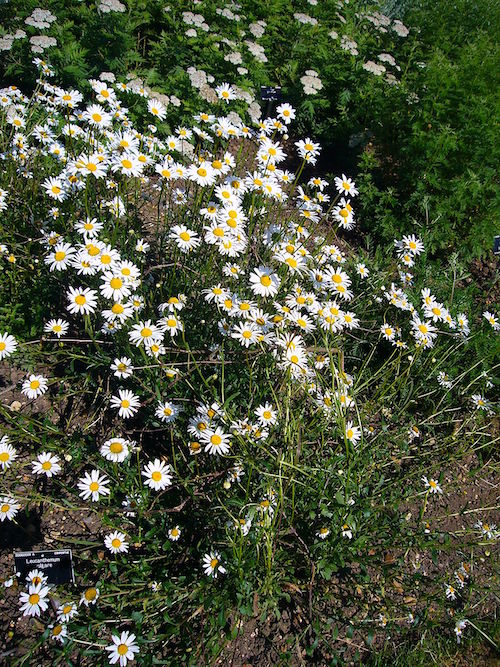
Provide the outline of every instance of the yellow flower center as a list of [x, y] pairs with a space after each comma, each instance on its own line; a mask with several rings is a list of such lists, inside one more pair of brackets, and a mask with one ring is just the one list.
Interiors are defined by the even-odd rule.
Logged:
[[46, 461], [41, 465], [42, 469], [47, 471], [51, 469], [52, 468], [52, 464], [50, 461]]
[[115, 277], [111, 279], [110, 284], [111, 288], [115, 290], [116, 289], [120, 289], [123, 285], [123, 281], [119, 278]]
[[62, 627], [59, 623], [59, 625], [57, 625], [52, 628], [52, 635], [54, 636], [58, 636], [62, 631]]
[[151, 476], [152, 480], [156, 482], [160, 481], [162, 478], [162, 473], [158, 471], [154, 471]]
[[8, 504], [2, 504], [1, 508], [0, 506], [0, 511], [5, 514], [10, 510], [10, 505]]
[[95, 599], [97, 595], [97, 590], [94, 588], [90, 588], [85, 591], [84, 596], [86, 600], [91, 601]]
[[120, 314], [124, 312], [124, 308], [122, 304], [118, 303], [114, 303], [111, 309], [111, 310], [113, 314]]
[[30, 388], [33, 390], [35, 390], [39, 388], [40, 387], [40, 383], [38, 380], [34, 380], [30, 382]]
[[263, 275], [262, 277], [261, 275], [260, 281], [263, 286], [268, 287], [271, 285], [272, 281], [272, 279], [267, 275]]
[[201, 167], [199, 169], [198, 167], [197, 174], [201, 177], [206, 177], [207, 175], [207, 170]]
[[38, 604], [40, 600], [40, 596], [39, 595], [35, 593], [36, 594], [31, 594], [29, 597], [29, 603], [32, 605], [36, 605]]
[[101, 114], [97, 113], [92, 114], [92, 119], [95, 121], [93, 122], [99, 123], [102, 121], [102, 117]]
[[191, 238], [189, 233], [185, 231], [182, 231], [179, 236], [183, 241], [188, 242], [190, 239]]
[[109, 448], [111, 453], [116, 454], [120, 454], [123, 450], [123, 446], [121, 442], [115, 441], [116, 442], [112, 442]]
[[120, 404], [122, 408], [126, 409], [130, 407], [130, 401], [126, 399], [123, 399]]
[[169, 318], [167, 321], [167, 325], [172, 328], [176, 327], [177, 323], [177, 320], [174, 318]]
[[80, 294], [75, 297], [75, 303], [80, 306], [84, 305], [86, 303], [86, 299], [85, 295], [81, 294]]
[[133, 165], [131, 161], [127, 159], [123, 159], [121, 162], [122, 166], [126, 169], [131, 169]]
[[122, 543], [120, 539], [116, 538], [114, 538], [111, 543], [114, 548], [118, 548], [120, 547]]
[[217, 446], [221, 444], [222, 440], [221, 436], [217, 434], [215, 434], [211, 436], [210, 440], [213, 445]]

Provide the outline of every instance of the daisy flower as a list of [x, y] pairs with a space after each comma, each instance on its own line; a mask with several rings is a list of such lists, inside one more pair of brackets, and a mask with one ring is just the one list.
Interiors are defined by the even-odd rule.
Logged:
[[483, 316], [489, 323], [492, 327], [494, 331], [499, 331], [500, 329], [500, 322], [497, 316], [489, 311], [485, 311], [484, 313], [483, 311]]
[[115, 531], [105, 536], [104, 545], [114, 554], [125, 552], [128, 552], [129, 546], [128, 542], [126, 542], [126, 537], [124, 533], [117, 531]]
[[136, 636], [127, 631], [123, 631], [120, 636], [112, 635], [113, 644], [105, 648], [109, 653], [108, 659], [110, 664], [119, 663], [120, 667], [125, 667], [128, 661], [132, 661], [135, 660], [135, 654], [139, 652], [139, 648], [135, 642]]
[[479, 529], [486, 538], [491, 540], [496, 538], [498, 534], [496, 530], [496, 524], [483, 523], [482, 521], [478, 521], [474, 526]]
[[41, 584], [47, 584], [47, 576], [41, 570], [35, 569], [28, 572], [26, 577], [26, 581], [30, 584], [35, 586]]
[[15, 338], [11, 335], [6, 332], [0, 335], [0, 361], [9, 356], [17, 349], [17, 342]]
[[37, 460], [32, 462], [32, 473], [38, 475], [43, 474], [49, 478], [59, 473], [62, 469], [57, 456], [49, 452], [43, 452], [37, 456]]
[[85, 475], [79, 479], [77, 486], [81, 491], [79, 495], [86, 501], [89, 497], [94, 502], [99, 500], [101, 496], [105, 496], [110, 494], [110, 490], [107, 486], [109, 483], [109, 479], [104, 476], [101, 477], [99, 471], [94, 469], [90, 473], [85, 473]]
[[0, 496], [0, 521], [4, 521], [5, 519], [12, 520], [20, 509], [20, 505], [15, 501], [15, 499], [9, 496]]
[[174, 240], [177, 246], [182, 252], [186, 253], [194, 249], [200, 245], [200, 240], [196, 232], [187, 228], [185, 225], [175, 225], [171, 230], [169, 237]]
[[442, 494], [443, 492], [440, 486], [437, 481], [433, 479], [429, 479], [425, 476], [421, 476], [423, 477], [421, 478], [424, 483], [425, 487], [430, 493], [435, 494]]
[[50, 635], [51, 639], [56, 640], [61, 643], [64, 643], [67, 637], [67, 627], [65, 624], [58, 623], [54, 624], [50, 624], [48, 627], [50, 631]]
[[132, 391], [121, 389], [118, 392], [119, 396], [112, 396], [110, 403], [110, 407], [119, 409], [118, 415], [123, 418], [130, 418], [137, 412], [140, 406], [140, 399]]
[[77, 288], [69, 287], [67, 294], [68, 305], [67, 308], [70, 313], [89, 314], [93, 313], [95, 311], [97, 303], [97, 291], [90, 289], [81, 287]]
[[133, 368], [131, 359], [126, 357], [116, 358], [111, 366], [111, 370], [113, 370], [115, 376], [121, 379], [125, 379], [133, 375]]
[[452, 601], [456, 600], [456, 590], [453, 586], [448, 584], [445, 588], [445, 592], [446, 598]]
[[66, 270], [72, 261], [77, 251], [68, 243], [58, 243], [53, 250], [44, 260], [45, 264], [48, 265], [50, 272]]
[[484, 410], [488, 412], [491, 408], [490, 409], [489, 402], [480, 394], [475, 394], [471, 396], [471, 399], [476, 409]]
[[247, 321], [242, 323], [235, 325], [231, 333], [231, 337], [237, 340], [244, 346], [248, 348], [250, 344], [257, 342], [259, 340], [260, 330], [256, 324]]
[[342, 174], [342, 178], [338, 177], [334, 179], [336, 190], [341, 194], [349, 195], [354, 196], [358, 194], [358, 190], [356, 189], [355, 184], [351, 179], [347, 178], [345, 174]]
[[323, 540], [330, 534], [330, 530], [328, 528], [324, 527], [322, 527], [316, 532], [316, 536]]
[[274, 273], [272, 268], [264, 266], [260, 266], [252, 271], [249, 277], [251, 285], [252, 292], [257, 295], [265, 297], [274, 297], [278, 292], [281, 282], [278, 276]]
[[141, 474], [145, 477], [145, 485], [157, 491], [163, 490], [172, 484], [172, 470], [170, 465], [156, 458], [153, 462], [149, 462], [145, 467]]
[[117, 437], [107, 440], [100, 448], [101, 455], [108, 460], [117, 463], [123, 462], [129, 456], [129, 447], [131, 443], [125, 439]]
[[208, 428], [200, 434], [200, 439], [205, 446], [205, 451], [212, 455], [224, 455], [229, 452], [231, 445], [231, 436], [225, 433], [219, 426], [215, 430]]
[[276, 109], [276, 113], [279, 118], [287, 125], [295, 118], [295, 110], [290, 104], [286, 103], [281, 103]]
[[0, 467], [4, 470], [10, 467], [12, 463], [18, 456], [16, 451], [14, 447], [9, 444], [9, 440], [7, 436], [3, 436], [0, 440]]
[[59, 338], [60, 338], [66, 334], [69, 328], [69, 323], [64, 320], [60, 318], [58, 319], [52, 319], [47, 322], [44, 326], [44, 332], [53, 334]]
[[132, 288], [130, 284], [126, 281], [124, 276], [119, 275], [112, 271], [105, 271], [101, 277], [102, 283], [100, 286], [100, 290], [103, 296], [108, 299], [112, 299], [115, 301], [122, 301], [131, 294]]
[[205, 554], [203, 558], [203, 567], [204, 571], [207, 576], [212, 576], [213, 578], [217, 578], [218, 574], [226, 574], [226, 569], [222, 566], [220, 561], [221, 557], [220, 552], [211, 550], [210, 553]]
[[48, 607], [47, 595], [49, 591], [49, 586], [44, 586], [41, 584], [35, 585], [37, 586], [30, 585], [27, 594], [26, 592], [20, 593], [20, 603], [21, 605], [20, 610], [24, 616], [40, 616], [41, 612], [45, 611]]
[[354, 426], [352, 421], [348, 421], [346, 425], [345, 432], [345, 437], [354, 445], [356, 445], [360, 439], [362, 434], [362, 431], [360, 427]]
[[277, 424], [278, 416], [277, 411], [273, 408], [272, 404], [267, 402], [264, 404], [258, 406], [254, 412], [262, 426], [271, 425]]
[[177, 417], [181, 409], [181, 407], [170, 402], [166, 401], [167, 402], [160, 402], [157, 407], [155, 413], [158, 418], [165, 423], [170, 423], [174, 421]]
[[168, 538], [172, 541], [176, 541], [180, 538], [181, 534], [181, 531], [178, 525], [168, 530]]
[[61, 622], [67, 622], [73, 618], [74, 616], [78, 615], [78, 610], [76, 604], [72, 602], [69, 602], [62, 604], [58, 607], [57, 612], [57, 619]]
[[25, 395], [30, 399], [35, 399], [39, 396], [44, 394], [47, 390], [48, 386], [48, 380], [44, 376], [32, 374], [28, 378], [23, 381], [21, 392]]
[[230, 100], [236, 99], [236, 94], [232, 86], [228, 83], [225, 82], [216, 87], [215, 91], [219, 99], [221, 99], [229, 103]]
[[341, 533], [343, 537], [346, 537], [351, 540], [353, 535], [351, 527], [346, 523], [344, 523], [341, 528]]

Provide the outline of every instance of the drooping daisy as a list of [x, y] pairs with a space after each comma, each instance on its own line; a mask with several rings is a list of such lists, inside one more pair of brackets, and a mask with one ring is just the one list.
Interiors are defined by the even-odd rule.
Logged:
[[118, 411], [119, 416], [126, 419], [132, 417], [138, 410], [140, 406], [140, 401], [139, 397], [129, 390], [119, 389], [118, 396], [112, 396], [110, 403], [110, 407], [114, 408], [118, 408], [119, 412]]
[[17, 348], [17, 342], [15, 338], [11, 335], [6, 332], [2, 333], [4, 334], [0, 334], [0, 360], [10, 356]]
[[99, 471], [94, 469], [90, 473], [85, 473], [83, 477], [79, 478], [77, 486], [81, 491], [79, 495], [86, 501], [89, 497], [94, 502], [98, 501], [101, 496], [105, 496], [111, 494], [107, 484], [109, 484], [109, 480], [105, 475], [101, 476]]
[[41, 584], [36, 585], [30, 585], [27, 592], [20, 593], [20, 603], [21, 605], [20, 610], [24, 616], [40, 616], [42, 612], [48, 608], [47, 596], [49, 591], [49, 586], [44, 586]]
[[323, 540], [330, 534], [330, 530], [326, 527], [322, 527], [316, 532], [316, 536]]
[[23, 381], [21, 392], [25, 395], [30, 399], [35, 399], [46, 392], [48, 387], [48, 380], [44, 376], [32, 374], [28, 378]]
[[86, 606], [95, 605], [99, 596], [99, 589], [94, 587], [90, 587], [83, 592], [79, 603], [80, 605], [84, 604]]
[[221, 563], [221, 554], [217, 551], [213, 550], [209, 553], [205, 554], [203, 558], [203, 568], [206, 575], [217, 579], [218, 574], [225, 574], [226, 570]]
[[43, 452], [37, 456], [37, 460], [32, 462], [32, 473], [38, 475], [42, 474], [49, 478], [59, 473], [62, 469], [59, 463], [59, 457], [49, 452]]
[[69, 323], [63, 319], [59, 318], [60, 319], [52, 319], [47, 322], [44, 326], [44, 332], [53, 334], [59, 338], [60, 338], [66, 334], [69, 328]]
[[157, 458], [152, 462], [148, 462], [141, 474], [146, 478], [144, 484], [157, 491], [163, 490], [172, 484], [172, 470], [170, 465]]
[[125, 552], [128, 552], [129, 547], [129, 543], [126, 541], [126, 537], [124, 533], [117, 531], [115, 531], [105, 536], [104, 544], [113, 554]]
[[110, 664], [119, 663], [120, 667], [125, 667], [128, 661], [132, 661], [135, 660], [135, 654], [139, 653], [140, 649], [135, 642], [136, 636], [127, 631], [123, 631], [120, 636], [112, 635], [113, 644], [105, 648], [109, 653], [108, 659]]
[[122, 462], [129, 456], [129, 448], [131, 443], [127, 440], [119, 437], [115, 437], [104, 442], [100, 449], [101, 455], [108, 460], [118, 463]]
[[53, 623], [48, 626], [50, 633], [51, 640], [55, 640], [62, 644], [64, 643], [67, 637], [67, 626], [62, 623]]

